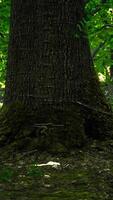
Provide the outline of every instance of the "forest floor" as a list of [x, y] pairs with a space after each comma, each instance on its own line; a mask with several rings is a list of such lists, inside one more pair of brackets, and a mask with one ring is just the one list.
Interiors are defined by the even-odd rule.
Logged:
[[[16, 154], [12, 154], [8, 157], [3, 156], [1, 152], [0, 157], [0, 200], [113, 200], [113, 141], [109, 141], [103, 142], [94, 141], [83, 148], [72, 151], [68, 154], [66, 153], [54, 154], [54, 155], [47, 152], [40, 153], [36, 150], [27, 152], [21, 152]], [[103, 89], [107, 99], [113, 107], [113, 86], [105, 86]]]
[[10, 155], [10, 157], [4, 160], [2, 156], [0, 158], [0, 200], [63, 200], [113, 200], [113, 141], [100, 142], [94, 141], [87, 146], [81, 149], [76, 149], [75, 151], [71, 151], [68, 155], [64, 153], [55, 155], [50, 155], [52, 154], [46, 152], [40, 153], [36, 150], [27, 152], [19, 153], [15, 156], [16, 155]]

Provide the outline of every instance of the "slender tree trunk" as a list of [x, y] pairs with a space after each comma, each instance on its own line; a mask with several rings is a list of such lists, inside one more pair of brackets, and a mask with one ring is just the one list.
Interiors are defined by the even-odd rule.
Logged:
[[[92, 112], [99, 109], [105, 112], [108, 112], [108, 107], [105, 102], [105, 100], [99, 88], [99, 83], [94, 70], [87, 35], [82, 26], [84, 18], [84, 8], [85, 4], [83, 0], [72, 0], [68, 1], [58, 0], [35, 0], [37, 1], [29, 0], [12, 0], [12, 5], [11, 24], [10, 35], [9, 52], [7, 72], [6, 85], [5, 100], [4, 104], [9, 105], [17, 101], [24, 103], [34, 113], [38, 112], [40, 116], [42, 113], [47, 114], [47, 109], [51, 112], [56, 112], [56, 108], [64, 111], [72, 105], [76, 105], [74, 111], [73, 106], [70, 107], [70, 113], [75, 112], [73, 119], [79, 123], [76, 129], [74, 125], [75, 132], [83, 133], [87, 132], [90, 134], [90, 129], [96, 131], [95, 123]], [[71, 113], [68, 117], [71, 122]], [[90, 112], [90, 117], [86, 115]], [[79, 117], [78, 113], [82, 113]]]

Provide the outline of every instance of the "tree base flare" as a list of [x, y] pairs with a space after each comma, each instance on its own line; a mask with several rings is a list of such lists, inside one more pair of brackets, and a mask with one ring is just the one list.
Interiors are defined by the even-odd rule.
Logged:
[[113, 127], [112, 118], [109, 117], [102, 113], [101, 114], [96, 111], [92, 111], [85, 108], [81, 108], [79, 104], [71, 105], [65, 105], [63, 109], [57, 108], [53, 110], [55, 111], [46, 110], [45, 113], [41, 111], [39, 112], [34, 116], [30, 110], [20, 103], [14, 103], [9, 106], [4, 106], [1, 111], [0, 118], [0, 147], [4, 149], [4, 147], [14, 151], [18, 151], [31, 150], [36, 149], [40, 151], [46, 151], [54, 153], [60, 152], [58, 153], [66, 152], [77, 147], [82, 147], [88, 142], [88, 138], [99, 139], [104, 139], [109, 137], [112, 138], [113, 134]]

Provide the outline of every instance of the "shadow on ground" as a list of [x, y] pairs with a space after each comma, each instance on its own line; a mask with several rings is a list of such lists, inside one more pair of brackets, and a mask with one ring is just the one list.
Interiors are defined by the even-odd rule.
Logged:
[[49, 153], [45, 153], [41, 154], [35, 150], [35, 151], [20, 153], [15, 157], [11, 155], [10, 158], [5, 160], [1, 156], [0, 173], [0, 199], [7, 200], [63, 200], [61, 199], [68, 200], [98, 200], [113, 200], [113, 141], [107, 141], [105, 145], [105, 143], [99, 143], [95, 141], [88, 148], [71, 152], [69, 155], [65, 154], [50, 155]]

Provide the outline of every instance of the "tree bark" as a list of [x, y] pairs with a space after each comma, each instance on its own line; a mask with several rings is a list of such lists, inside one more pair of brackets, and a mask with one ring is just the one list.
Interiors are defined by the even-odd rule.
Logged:
[[81, 1], [45, 1], [38, 1], [34, 2], [30, 0], [28, 1], [12, 1], [11, 32], [9, 50], [9, 56], [6, 86], [6, 95], [5, 102], [9, 104], [16, 100], [19, 100], [30, 106], [30, 108], [35, 109], [42, 105], [49, 104], [52, 106], [60, 102], [70, 102], [78, 100], [82, 100], [85, 104], [90, 101], [87, 92], [94, 97], [93, 103], [97, 98], [97, 94], [95, 97], [95, 91], [92, 92], [92, 87], [90, 84], [95, 82], [91, 79], [95, 79], [93, 69], [88, 40], [86, 35], [83, 29], [81, 30], [80, 24], [84, 17], [83, 4]]
[[[88, 39], [81, 22], [84, 20], [84, 6], [85, 4], [83, 0], [72, 0], [68, 1], [60, 0], [39, 0], [35, 1], [31, 0], [12, 0], [11, 24], [10, 31], [9, 51], [6, 84], [5, 99], [4, 104], [9, 105], [17, 101], [21, 102], [25, 105], [27, 105], [34, 114], [37, 112], [41, 115], [41, 113], [47, 116], [47, 112], [54, 113], [57, 109], [66, 113], [69, 107], [70, 113], [75, 112], [74, 118], [78, 125], [77, 130], [75, 127], [75, 136], [77, 131], [83, 133], [88, 132], [89, 136], [91, 134], [89, 128], [93, 132], [94, 137], [94, 131], [98, 132], [94, 118], [95, 108], [98, 114], [98, 108], [102, 111], [109, 112], [109, 109], [101, 92], [99, 87], [99, 83], [93, 66]], [[48, 117], [41, 122], [47, 122]], [[73, 104], [74, 106], [77, 109], [73, 109]], [[70, 119], [72, 118], [69, 113]], [[60, 114], [58, 114], [59, 118]], [[63, 114], [63, 118], [65, 118]]]

